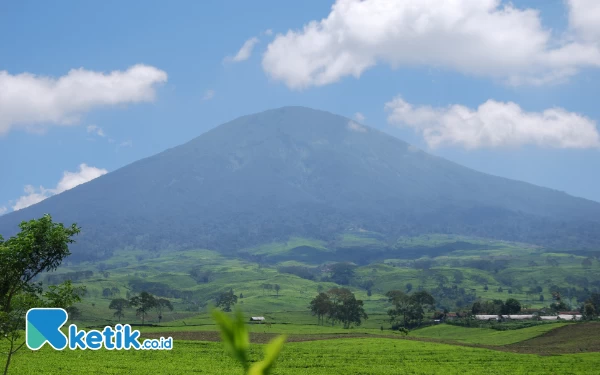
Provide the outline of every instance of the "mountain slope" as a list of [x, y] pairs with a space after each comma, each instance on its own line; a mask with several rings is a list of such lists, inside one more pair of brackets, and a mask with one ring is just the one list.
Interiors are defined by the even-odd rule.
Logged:
[[14, 234], [18, 222], [49, 213], [58, 221], [78, 223], [83, 229], [77, 252], [100, 257], [113, 250], [127, 245], [157, 249], [205, 247], [228, 251], [294, 235], [330, 239], [338, 233], [358, 227], [384, 234], [392, 239], [399, 235], [437, 232], [475, 235], [554, 246], [591, 247], [600, 245], [600, 204], [534, 185], [483, 174], [418, 150], [397, 138], [329, 113], [300, 107], [285, 107], [239, 118], [216, 128], [187, 143], [134, 163], [23, 210], [0, 217], [0, 234]]

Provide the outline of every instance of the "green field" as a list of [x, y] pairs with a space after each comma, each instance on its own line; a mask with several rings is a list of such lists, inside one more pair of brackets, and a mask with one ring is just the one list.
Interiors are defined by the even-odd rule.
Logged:
[[[89, 271], [84, 278], [74, 279], [74, 284], [87, 287], [87, 293], [77, 307], [82, 314], [72, 321], [80, 327], [101, 327], [118, 323], [108, 305], [113, 298], [128, 298], [143, 290], [170, 300], [176, 308], [163, 314], [163, 319], [159, 324], [156, 311], [151, 312], [144, 327], [136, 326], [145, 338], [172, 336], [175, 341], [173, 351], [54, 351], [46, 347], [37, 352], [22, 350], [13, 357], [10, 374], [177, 374], [181, 373], [241, 374], [239, 367], [225, 352], [210, 311], [217, 295], [231, 289], [240, 297], [236, 306], [247, 316], [264, 316], [271, 325], [255, 324], [249, 326], [253, 361], [261, 357], [263, 345], [278, 334], [287, 334], [288, 340], [277, 363], [274, 374], [586, 374], [600, 365], [600, 347], [595, 343], [600, 332], [600, 324], [554, 323], [501, 331], [491, 328], [468, 328], [444, 324], [415, 329], [406, 336], [392, 330], [387, 311], [392, 306], [384, 294], [392, 289], [448, 292], [462, 290], [481, 300], [516, 298], [526, 307], [541, 308], [552, 303], [550, 285], [557, 285], [564, 289], [563, 300], [573, 308], [578, 308], [577, 294], [584, 290], [596, 291], [600, 283], [600, 267], [597, 259], [585, 267], [581, 263], [585, 257], [567, 253], [551, 252], [529, 245], [454, 236], [434, 235], [399, 239], [396, 245], [384, 244], [375, 233], [361, 232], [342, 236], [334, 244], [302, 238], [245, 249], [237, 253], [223, 254], [207, 249], [157, 252], [129, 249], [100, 262], [68, 263], [52, 274], [67, 277], [75, 272]], [[319, 325], [308, 309], [309, 302], [319, 291], [341, 286], [334, 283], [328, 270], [328, 264], [344, 260], [342, 250], [352, 257], [367, 248], [381, 255], [378, 259], [358, 263], [347, 287], [362, 301], [369, 318], [347, 330], [340, 325]], [[459, 306], [452, 295], [436, 296], [437, 310], [466, 311], [471, 305]], [[120, 323], [140, 324], [140, 319], [130, 307]], [[286, 271], [295, 267], [308, 271], [301, 276]], [[279, 292], [263, 288], [264, 284], [279, 284]], [[406, 258], [405, 249], [415, 255]], [[542, 292], [528, 292], [535, 288], [542, 288]]]
[[[374, 339], [342, 339], [287, 343], [276, 365], [274, 374], [430, 374], [589, 374], [591, 369], [597, 369], [600, 364], [600, 353], [573, 354], [545, 357], [532, 354], [519, 354], [435, 343], [378, 338]], [[225, 352], [220, 342], [175, 341], [173, 350], [167, 352], [137, 351], [56, 351], [46, 348], [38, 352], [22, 351], [14, 357], [12, 374], [130, 374], [243, 374], [239, 367]], [[257, 359], [261, 356], [262, 345], [254, 344], [252, 348], [252, 358]]]
[[512, 344], [533, 338], [557, 328], [565, 325], [567, 323], [554, 323], [513, 330], [501, 331], [483, 328], [466, 328], [444, 324], [425, 328], [413, 331], [410, 336], [424, 338], [428, 338], [472, 344], [476, 344], [498, 346]]

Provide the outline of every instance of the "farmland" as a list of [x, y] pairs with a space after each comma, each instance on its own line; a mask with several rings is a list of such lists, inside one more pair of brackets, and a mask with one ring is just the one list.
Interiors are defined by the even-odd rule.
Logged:
[[[600, 353], [562, 354], [548, 357], [535, 354], [522, 354], [509, 351], [510, 345], [493, 349], [424, 341], [415, 337], [397, 338], [368, 336], [364, 338], [337, 338], [318, 340], [314, 337], [308, 341], [287, 342], [276, 365], [274, 374], [395, 374], [399, 373], [418, 374], [442, 373], [447, 374], [583, 374], [600, 365]], [[136, 351], [54, 351], [46, 347], [38, 352], [22, 351], [14, 359], [13, 374], [118, 374], [122, 373], [135, 374], [160, 373], [242, 374], [236, 363], [228, 355], [220, 342], [215, 342], [217, 336], [213, 335], [212, 341], [186, 340], [176, 340], [173, 350], [152, 352]], [[476, 330], [479, 339], [470, 341], [494, 342], [493, 332], [481, 332]], [[252, 343], [251, 356], [255, 361], [262, 353], [262, 344]], [[457, 335], [471, 328], [454, 327]], [[540, 338], [545, 337], [541, 330], [537, 332]], [[441, 332], [448, 328], [440, 325]], [[561, 329], [558, 323], [554, 329]]]

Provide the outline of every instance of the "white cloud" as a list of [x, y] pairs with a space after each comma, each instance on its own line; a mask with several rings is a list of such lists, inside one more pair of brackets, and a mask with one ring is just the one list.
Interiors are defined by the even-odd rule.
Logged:
[[132, 141], [130, 140], [122, 142], [119, 145], [119, 147], [132, 147]]
[[264, 35], [268, 36], [272, 36], [273, 34], [273, 33], [272, 29], [268, 29], [264, 31]]
[[563, 148], [591, 148], [600, 147], [600, 135], [594, 121], [579, 114], [567, 111], [561, 108], [552, 108], [539, 112], [526, 112], [515, 103], [489, 100], [475, 110], [461, 105], [454, 105], [442, 108], [435, 108], [428, 106], [415, 106], [397, 97], [384, 105], [389, 112], [388, 123], [413, 128], [422, 135], [429, 146], [433, 148], [443, 145], [457, 145], [469, 149], [519, 146], [529, 144], [546, 147]]
[[0, 206], [0, 216], [4, 215], [8, 210], [8, 208], [4, 206]]
[[359, 122], [364, 122], [366, 118], [361, 112], [357, 112], [354, 114], [354, 118]]
[[572, 30], [585, 40], [592, 42], [600, 43], [600, 1], [596, 0], [568, 0], [569, 12], [569, 20]]
[[226, 62], [241, 62], [247, 60], [251, 55], [257, 43], [259, 43], [259, 39], [257, 37], [253, 37], [245, 41], [245, 42], [234, 57], [227, 56], [225, 59]]
[[204, 101], [213, 99], [215, 97], [216, 93], [214, 90], [210, 89], [208, 90], [206, 90], [202, 98]]
[[268, 46], [262, 61], [263, 69], [272, 79], [283, 81], [289, 88], [296, 89], [331, 84], [347, 76], [359, 77], [364, 71], [382, 62], [393, 67], [427, 66], [453, 70], [470, 75], [491, 77], [513, 84], [542, 84], [564, 80], [584, 67], [600, 67], [600, 47], [588, 40], [598, 34], [598, 17], [586, 14], [586, 9], [598, 6], [598, 0], [570, 0], [571, 26], [577, 30], [569, 40], [556, 40], [549, 29], [543, 28], [539, 11], [534, 9], [521, 9], [500, 0], [337, 0], [327, 18], [306, 24], [302, 30], [290, 30], [284, 35], [278, 35]]
[[353, 121], [349, 121], [348, 125], [348, 129], [352, 131], [364, 133], [365, 132], [367, 132], [367, 129]]
[[25, 208], [40, 202], [49, 197], [71, 189], [77, 186], [90, 181], [107, 173], [107, 170], [89, 166], [84, 163], [79, 166], [79, 171], [75, 172], [71, 172], [67, 171], [63, 172], [63, 176], [54, 189], [47, 189], [41, 186], [37, 190], [34, 186], [30, 185], [25, 186], [24, 191], [26, 194], [17, 199], [11, 207], [15, 211]]
[[87, 132], [90, 133], [97, 135], [101, 137], [105, 137], [106, 136], [102, 128], [95, 125], [88, 125], [87, 128]]
[[124, 71], [116, 71], [105, 73], [86, 70], [82, 68], [69, 71], [67, 75], [57, 78], [38, 76], [28, 73], [12, 75], [5, 71], [0, 71], [0, 135], [8, 132], [13, 128], [42, 131], [49, 125], [76, 125], [83, 114], [93, 109], [130, 103], [154, 101], [156, 84], [167, 82], [167, 74], [153, 66], [135, 65]]

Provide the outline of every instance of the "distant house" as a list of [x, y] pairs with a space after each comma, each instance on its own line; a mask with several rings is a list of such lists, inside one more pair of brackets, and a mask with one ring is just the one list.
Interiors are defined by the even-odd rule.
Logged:
[[265, 318], [260, 316], [258, 317], [251, 317], [250, 320], [252, 322], [261, 322], [265, 321]]
[[458, 315], [455, 313], [448, 313], [445, 315], [445, 319], [448, 320], [453, 320], [458, 318]]

